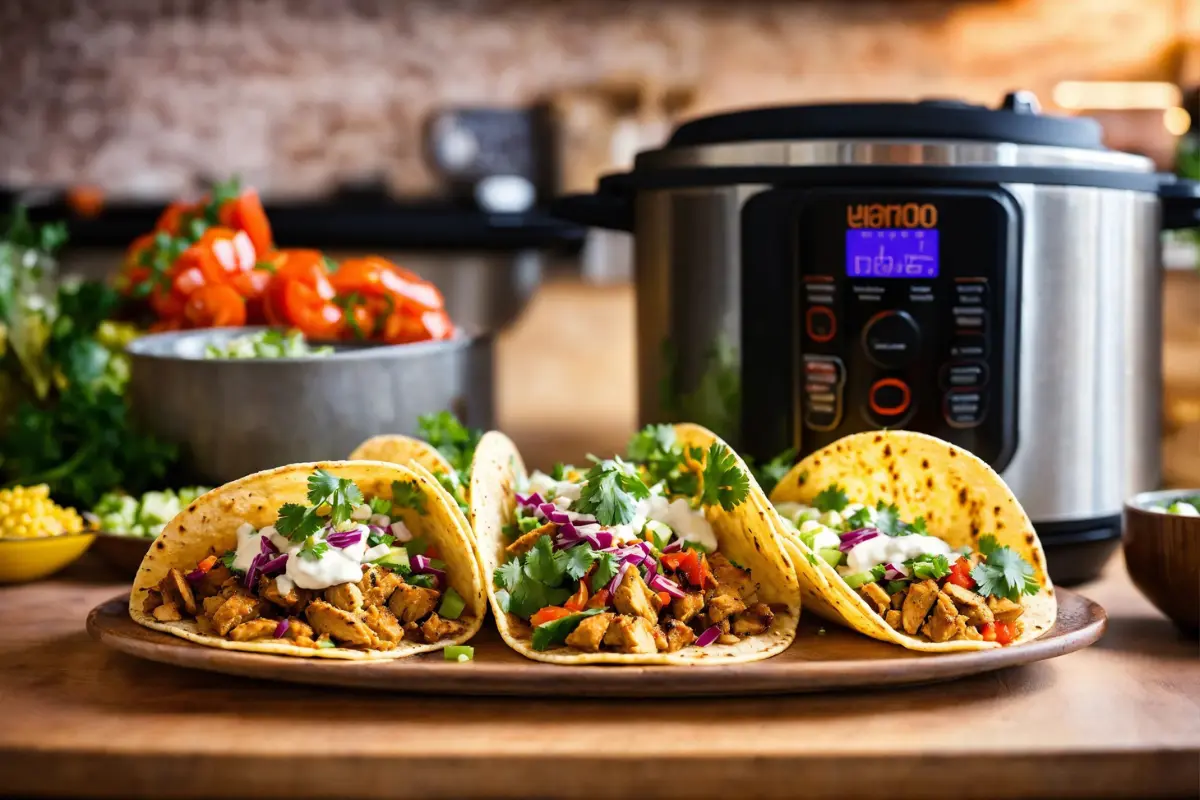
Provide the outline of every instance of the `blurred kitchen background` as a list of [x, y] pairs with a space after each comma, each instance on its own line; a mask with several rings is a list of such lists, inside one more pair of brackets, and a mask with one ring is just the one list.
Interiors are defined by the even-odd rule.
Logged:
[[[585, 442], [590, 448], [618, 447], [635, 424], [633, 311], [629, 246], [624, 234], [586, 231], [551, 220], [544, 208], [554, 194], [593, 189], [597, 175], [627, 167], [636, 151], [660, 144], [677, 120], [720, 109], [773, 103], [950, 97], [992, 105], [1013, 88], [1033, 90], [1048, 111], [1093, 115], [1104, 124], [1109, 146], [1149, 155], [1163, 171], [1200, 168], [1191, 128], [1200, 111], [1200, 0], [658, 0], [15, 0], [0, 7], [0, 189], [34, 203], [45, 217], [68, 213], [73, 233], [63, 269], [97, 276], [115, 270], [122, 250], [171, 198], [235, 173], [261, 191], [281, 245], [322, 247], [335, 253], [384, 252], [440, 283], [457, 321], [498, 334], [496, 404], [499, 424], [521, 438], [538, 437], [572, 452], [582, 416], [604, 420]], [[1193, 235], [1172, 236], [1165, 250], [1166, 480], [1200, 485], [1200, 283]], [[581, 389], [558, 380], [555, 359], [585, 360], [604, 391]], [[522, 397], [556, 398], [549, 415], [522, 416]], [[536, 359], [540, 369], [503, 369]]]

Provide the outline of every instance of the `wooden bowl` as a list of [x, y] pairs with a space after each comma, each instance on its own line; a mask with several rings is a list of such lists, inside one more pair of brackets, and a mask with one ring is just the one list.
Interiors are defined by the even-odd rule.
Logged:
[[1200, 635], [1200, 517], [1189, 517], [1147, 510], [1149, 506], [1163, 505], [1200, 494], [1198, 490], [1173, 490], [1139, 494], [1125, 504], [1123, 516], [1123, 545], [1127, 568], [1135, 585], [1152, 604], [1176, 623], [1181, 630], [1193, 636]]

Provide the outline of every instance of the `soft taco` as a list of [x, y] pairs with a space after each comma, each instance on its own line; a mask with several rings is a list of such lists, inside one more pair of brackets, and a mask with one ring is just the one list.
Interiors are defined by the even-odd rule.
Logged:
[[767, 658], [786, 649], [794, 638], [800, 610], [799, 586], [786, 554], [773, 535], [767, 500], [740, 458], [713, 434], [697, 425], [651, 426], [634, 437], [626, 458], [599, 460], [585, 468], [557, 465], [553, 472], [528, 475], [513, 442], [499, 432], [486, 433], [476, 450], [470, 488], [471, 520], [498, 629], [511, 648], [532, 659], [554, 663], [683, 664], [743, 662]]
[[463, 517], [447, 493], [423, 469], [371, 461], [294, 464], [250, 475], [202, 495], [166, 525], [139, 567], [130, 601], [130, 616], [140, 624], [205, 645], [232, 650], [339, 659], [392, 659], [461, 644], [477, 633], [486, 611], [483, 576]]
[[914, 650], [939, 652], [991, 648], [1032, 640], [1044, 634], [1056, 621], [1056, 601], [1040, 542], [1027, 515], [1000, 476], [979, 458], [938, 438], [914, 432], [882, 431], [850, 435], [805, 458], [781, 479], [771, 494], [779, 528], [799, 575], [807, 609], [864, 634]]
[[350, 460], [381, 461], [409, 465], [414, 462], [430, 473], [454, 499], [465, 515], [467, 508], [466, 496], [472, 459], [482, 431], [464, 426], [452, 413], [445, 411], [419, 416], [418, 427], [423, 439], [399, 434], [383, 434], [372, 437], [360, 444], [349, 456]]

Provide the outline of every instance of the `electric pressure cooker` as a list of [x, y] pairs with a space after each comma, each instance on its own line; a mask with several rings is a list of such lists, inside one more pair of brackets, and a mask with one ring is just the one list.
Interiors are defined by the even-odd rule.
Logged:
[[635, 245], [639, 402], [641, 423], [687, 419], [706, 424], [758, 461], [793, 446], [801, 457], [849, 433], [886, 427], [925, 431], [972, 451], [1000, 472], [1036, 523], [1056, 581], [1071, 583], [1095, 574], [1118, 542], [1123, 499], [1158, 485], [1160, 477], [1161, 333], [1160, 230], [1197, 225], [1197, 185], [1154, 172], [1150, 159], [1105, 149], [1095, 120], [1043, 115], [1033, 95], [1018, 91], [995, 110], [953, 101], [770, 107], [700, 118], [678, 127], [663, 148], [640, 153], [631, 172], [602, 178], [596, 194], [561, 197], [555, 213], [577, 222], [633, 232]]

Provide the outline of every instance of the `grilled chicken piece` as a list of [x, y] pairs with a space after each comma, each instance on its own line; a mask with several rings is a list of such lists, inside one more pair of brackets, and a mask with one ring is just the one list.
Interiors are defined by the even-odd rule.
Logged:
[[181, 571], [173, 567], [159, 584], [158, 589], [165, 603], [173, 603], [188, 614], [195, 616], [197, 607], [191, 587]]
[[668, 619], [662, 625], [667, 643], [665, 652], [674, 652], [682, 649], [693, 643], [696, 637], [690, 626], [676, 619]]
[[877, 583], [871, 582], [867, 582], [860, 587], [858, 593], [876, 613], [882, 615], [891, 606], [891, 597]]
[[289, 613], [300, 613], [313, 596], [310, 591], [294, 587], [286, 594], [281, 592], [277, 583], [277, 577], [268, 577], [264, 576], [259, 579], [258, 592], [259, 596]]
[[439, 594], [436, 590], [413, 586], [406, 584], [401, 584], [395, 590], [388, 601], [388, 608], [404, 623], [414, 623], [433, 612], [439, 599]]
[[372, 565], [364, 569], [363, 577], [357, 585], [363, 596], [365, 606], [386, 606], [391, 596], [403, 582], [399, 576], [391, 571]]
[[312, 627], [298, 617], [289, 617], [289, 626], [285, 636], [290, 642], [299, 646], [310, 647], [315, 647], [314, 634]]
[[966, 616], [960, 614], [956, 619], [956, 629], [953, 639], [981, 640], [982, 636], [979, 629], [970, 624]]
[[257, 598], [244, 594], [234, 594], [226, 599], [214, 612], [211, 616], [211, 621], [214, 629], [218, 635], [225, 636], [234, 628], [246, 622], [259, 618], [265, 609], [264, 603]]
[[546, 535], [554, 536], [558, 526], [554, 523], [547, 523], [519, 537], [506, 547], [506, 551], [511, 554], [517, 556], [522, 555], [531, 550], [541, 536]]
[[627, 653], [648, 654], [657, 653], [657, 647], [653, 633], [654, 626], [643, 617], [620, 615], [615, 618], [604, 636], [603, 644], [611, 646], [618, 652]]
[[229, 631], [228, 638], [239, 642], [243, 642], [266, 638], [273, 638], [278, 625], [277, 620], [258, 618], [241, 624]]
[[172, 602], [164, 602], [153, 608], [152, 613], [155, 619], [161, 622], [179, 621], [183, 618], [178, 607]]
[[569, 646], [587, 652], [597, 652], [615, 615], [611, 613], [606, 612], [583, 619], [575, 630], [567, 636], [565, 643]]
[[204, 616], [210, 618], [214, 616], [217, 611], [227, 600], [228, 598], [218, 595], [204, 598], [202, 602], [202, 611]]
[[340, 610], [353, 613], [362, 610], [364, 603], [363, 593], [355, 583], [345, 583], [324, 590], [324, 599], [329, 603]]
[[984, 598], [968, 589], [948, 582], [942, 587], [942, 592], [949, 596], [957, 608], [958, 613], [966, 617], [969, 624], [973, 626], [979, 626], [994, 622], [993, 614], [986, 604]]
[[619, 613], [634, 616], [642, 617], [652, 624], [657, 623], [657, 614], [649, 596], [653, 594], [647, 587], [636, 568], [629, 568], [613, 596], [613, 605]]
[[919, 583], [912, 584], [902, 607], [902, 619], [904, 632], [914, 635], [920, 630], [926, 616], [936, 601], [939, 591], [936, 581], [928, 579]]
[[152, 613], [152, 611], [163, 604], [163, 600], [162, 593], [156, 588], [149, 588], [143, 602], [143, 611], [146, 613]]
[[375, 647], [377, 639], [370, 628], [352, 614], [338, 608], [323, 600], [313, 600], [305, 611], [308, 622], [317, 633], [327, 635], [343, 644], [361, 647]]
[[219, 562], [198, 581], [191, 586], [198, 601], [206, 598], [220, 594], [222, 587], [226, 581], [233, 577], [233, 573], [222, 563]]
[[893, 609], [898, 611], [902, 609], [904, 601], [907, 596], [907, 586], [906, 588], [896, 592], [890, 597], [890, 607]]
[[711, 624], [719, 624], [732, 616], [745, 610], [746, 606], [742, 599], [734, 594], [718, 590], [709, 598], [706, 612]]
[[894, 629], [900, 630], [902, 625], [901, 616], [901, 612], [895, 609], [891, 609], [884, 613], [885, 622]]
[[704, 608], [704, 602], [703, 595], [698, 592], [691, 592], [680, 598], [676, 598], [672, 601], [671, 610], [676, 619], [684, 623], [688, 622], [696, 616]]
[[363, 621], [372, 631], [375, 635], [377, 640], [377, 649], [385, 650], [392, 649], [403, 639], [404, 631], [396, 616], [385, 606], [372, 605], [367, 608]]
[[954, 637], [958, 626], [958, 616], [957, 609], [950, 597], [943, 593], [939, 593], [936, 597], [936, 603], [921, 631], [931, 642], [945, 642]]
[[729, 593], [736, 594], [738, 598], [743, 599], [755, 592], [756, 588], [750, 578], [749, 572], [736, 566], [723, 554], [718, 552], [707, 556], [709, 565], [717, 584]]
[[465, 627], [465, 623], [458, 620], [443, 619], [434, 613], [421, 625], [421, 632], [426, 642], [432, 644], [442, 640], [459, 636]]
[[773, 622], [774, 615], [769, 606], [763, 603], [756, 603], [743, 612], [735, 616], [732, 622], [731, 631], [734, 635], [741, 636], [756, 635], [764, 633], [768, 630]]
[[1006, 598], [992, 595], [988, 597], [986, 601], [988, 608], [992, 613], [995, 620], [1007, 622], [1012, 622], [1018, 619], [1022, 614], [1024, 609], [1022, 605]]

